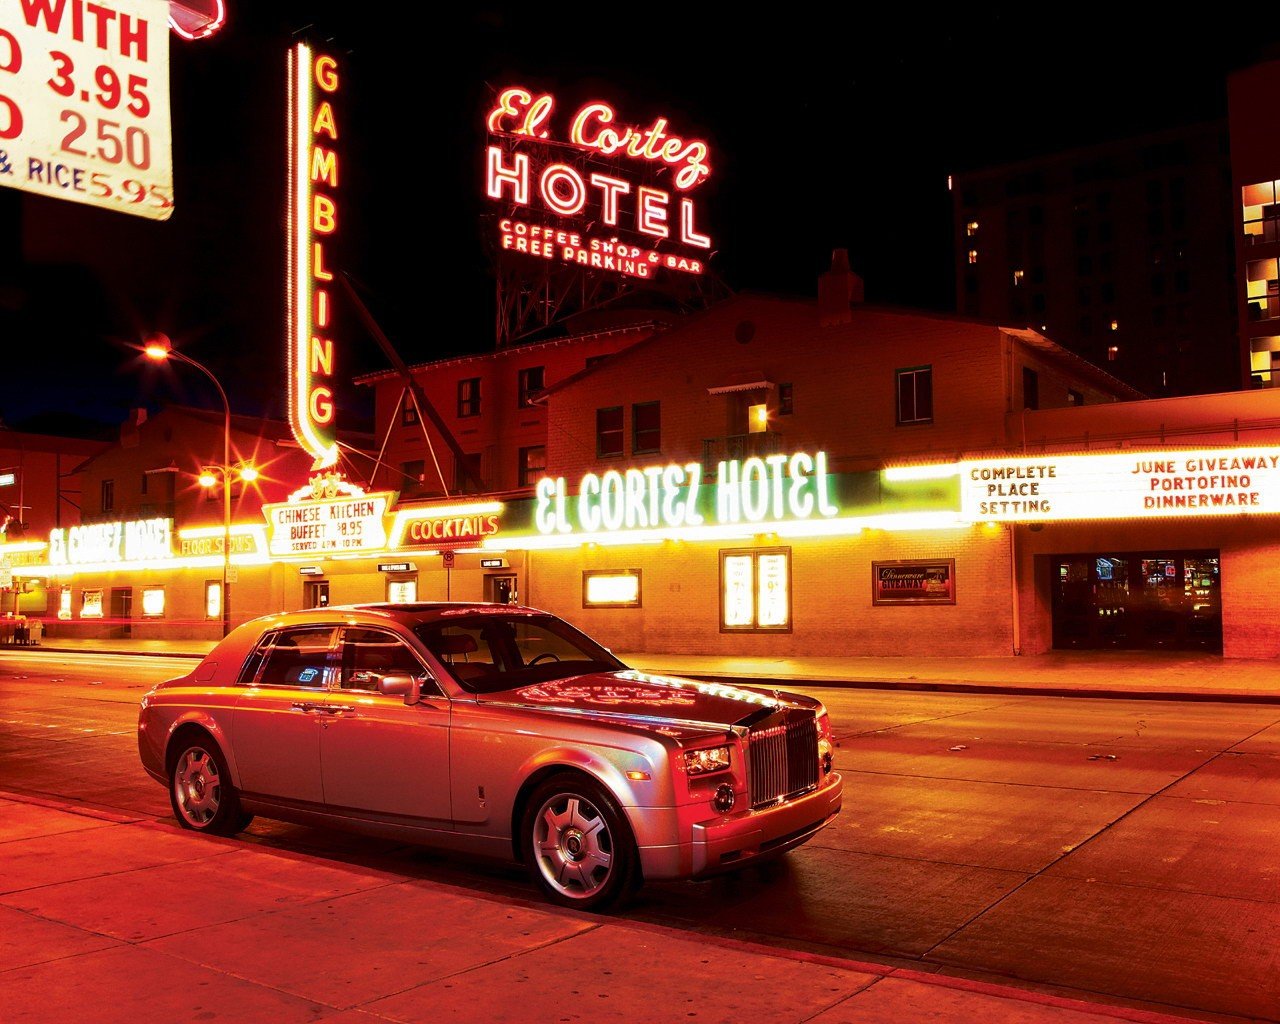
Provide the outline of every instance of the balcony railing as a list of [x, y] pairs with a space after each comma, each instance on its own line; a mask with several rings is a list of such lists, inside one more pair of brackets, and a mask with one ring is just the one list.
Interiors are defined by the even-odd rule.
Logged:
[[761, 457], [783, 453], [783, 435], [772, 431], [764, 432], [729, 435], [723, 437], [703, 439], [703, 467], [711, 466], [722, 460], [740, 460], [754, 456]]

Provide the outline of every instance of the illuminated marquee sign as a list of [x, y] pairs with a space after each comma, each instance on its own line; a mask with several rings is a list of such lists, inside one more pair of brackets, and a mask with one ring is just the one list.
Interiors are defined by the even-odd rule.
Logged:
[[513, 211], [497, 223], [501, 249], [631, 277], [646, 278], [661, 270], [701, 275], [712, 239], [697, 229], [698, 209], [691, 192], [711, 174], [708, 143], [671, 133], [668, 120], [661, 116], [645, 127], [624, 125], [612, 105], [598, 101], [585, 104], [568, 119], [562, 140], [552, 137], [553, 96], [513, 87], [500, 91], [485, 123], [492, 139], [486, 150], [485, 173], [486, 195]]
[[1280, 513], [1280, 447], [1186, 450], [969, 461], [960, 464], [962, 516], [972, 519], [1004, 521], [1038, 521]]
[[49, 566], [143, 562], [172, 558], [173, 519], [158, 518], [147, 520], [91, 524], [52, 530], [49, 535], [48, 562]]
[[474, 502], [452, 505], [422, 506], [399, 509], [391, 533], [392, 546], [397, 548], [410, 547], [440, 548], [474, 546], [500, 532], [504, 504], [496, 501]]
[[169, 98], [169, 5], [163, 0], [16, 0], [0, 4], [0, 185], [157, 220], [167, 220], [174, 209]]
[[718, 462], [714, 484], [704, 484], [704, 466], [698, 462], [585, 474], [573, 499], [567, 495], [564, 478], [541, 478], [535, 488], [534, 524], [539, 534], [591, 533], [700, 526], [706, 524], [762, 524], [781, 521], [829, 518], [839, 515], [828, 473], [826, 452], [782, 454]]
[[339, 88], [338, 63], [331, 57], [314, 54], [310, 47], [302, 42], [290, 49], [288, 67], [288, 175], [286, 320], [289, 418], [292, 431], [300, 446], [314, 458], [317, 469], [336, 464], [334, 390], [335, 370], [331, 284], [334, 278], [326, 248], [338, 226], [339, 161], [333, 146], [339, 134], [332, 101]]
[[263, 506], [270, 532], [269, 549], [272, 555], [311, 555], [319, 553], [359, 552], [386, 549], [387, 541], [384, 519], [391, 492], [373, 492], [362, 496], [328, 500], [296, 502]]

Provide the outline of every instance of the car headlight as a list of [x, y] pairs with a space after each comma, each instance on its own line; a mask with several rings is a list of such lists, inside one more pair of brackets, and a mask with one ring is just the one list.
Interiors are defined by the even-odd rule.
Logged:
[[684, 758], [686, 770], [690, 776], [702, 776], [730, 769], [731, 761], [730, 746], [720, 746], [718, 747], [684, 751]]

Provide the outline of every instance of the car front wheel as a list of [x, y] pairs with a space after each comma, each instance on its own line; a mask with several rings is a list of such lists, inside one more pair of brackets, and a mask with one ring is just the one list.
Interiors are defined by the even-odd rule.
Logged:
[[624, 816], [608, 793], [592, 780], [574, 775], [558, 775], [541, 784], [530, 797], [522, 829], [525, 859], [536, 882], [554, 903], [583, 910], [601, 910], [616, 904], [631, 893], [639, 879], [636, 845]]
[[172, 807], [179, 824], [186, 829], [222, 835], [232, 835], [245, 828], [252, 818], [241, 811], [237, 794], [221, 752], [211, 740], [193, 737], [178, 746], [176, 754], [171, 760], [169, 787]]

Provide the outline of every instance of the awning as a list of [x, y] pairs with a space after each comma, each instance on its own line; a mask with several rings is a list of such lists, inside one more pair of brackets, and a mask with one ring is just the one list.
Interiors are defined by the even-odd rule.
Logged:
[[731, 375], [724, 384], [707, 388], [708, 394], [715, 395], [762, 389], [771, 390], [777, 387], [775, 383], [768, 380], [765, 374], [760, 371], [747, 371]]

